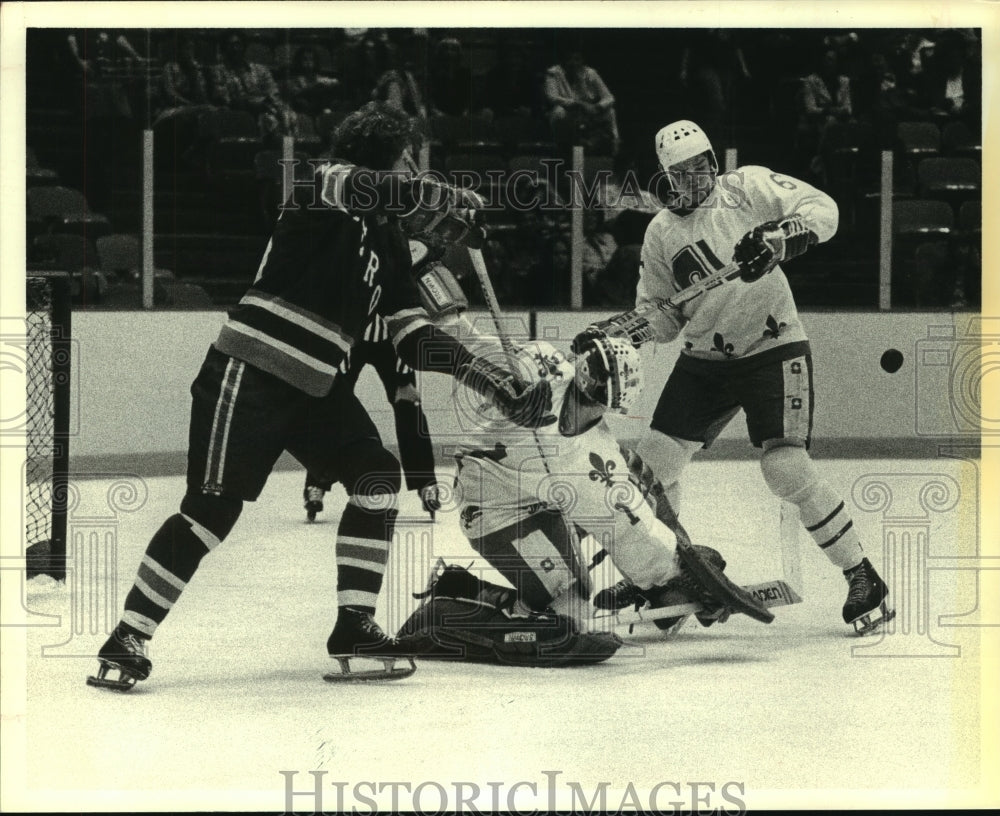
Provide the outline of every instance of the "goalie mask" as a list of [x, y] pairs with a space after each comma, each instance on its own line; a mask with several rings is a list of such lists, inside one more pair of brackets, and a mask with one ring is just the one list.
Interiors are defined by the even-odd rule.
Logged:
[[688, 120], [681, 120], [661, 128], [655, 136], [655, 148], [660, 168], [664, 174], [671, 192], [670, 198], [674, 205], [686, 209], [694, 209], [705, 201], [714, 188], [719, 167], [712, 145], [702, 129], [696, 124]]
[[589, 399], [621, 413], [626, 413], [638, 397], [644, 385], [644, 380], [639, 352], [628, 341], [618, 338], [607, 337], [595, 339], [587, 343], [576, 360], [575, 382], [577, 386]]

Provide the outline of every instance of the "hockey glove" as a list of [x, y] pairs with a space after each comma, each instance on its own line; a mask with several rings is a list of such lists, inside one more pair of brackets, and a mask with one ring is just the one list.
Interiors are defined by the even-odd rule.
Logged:
[[649, 321], [638, 309], [635, 309], [592, 324], [588, 326], [574, 338], [571, 344], [571, 351], [576, 354], [580, 354], [587, 345], [589, 341], [604, 337], [618, 337], [629, 341], [636, 348], [654, 338], [653, 328]]
[[485, 204], [482, 198], [473, 191], [448, 185], [426, 177], [415, 178], [408, 191], [407, 211], [400, 217], [400, 223], [404, 231], [409, 237], [418, 239], [433, 247], [460, 244], [478, 249], [484, 244], [486, 235], [481, 212]]
[[773, 221], [762, 224], [742, 237], [734, 249], [734, 260], [740, 267], [741, 279], [746, 282], [754, 282], [772, 270], [779, 262], [788, 260], [804, 253], [810, 245], [817, 242], [817, 237], [805, 224], [801, 216], [794, 216], [780, 221]]
[[541, 380], [526, 389], [522, 381], [509, 371], [493, 364], [479, 356], [458, 372], [458, 376], [465, 384], [484, 396], [491, 398], [509, 420], [524, 427], [538, 427], [555, 421], [555, 417], [550, 413], [552, 404], [551, 387], [547, 380]]

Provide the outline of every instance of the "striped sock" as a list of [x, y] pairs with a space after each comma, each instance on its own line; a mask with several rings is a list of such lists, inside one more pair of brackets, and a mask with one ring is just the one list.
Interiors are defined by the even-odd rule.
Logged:
[[382, 507], [364, 508], [365, 496], [351, 496], [340, 519], [336, 540], [337, 586], [338, 606], [348, 606], [374, 612], [382, 583], [397, 512], [394, 499], [391, 506], [385, 507], [388, 498], [383, 494], [376, 501]]
[[198, 567], [202, 558], [219, 544], [219, 539], [206, 529], [185, 515], [178, 513], [167, 519], [152, 539], [140, 564], [134, 584], [126, 598], [121, 624], [125, 630], [139, 637], [150, 638], [176, 602]]
[[797, 495], [794, 500], [799, 507], [801, 522], [832, 563], [845, 570], [857, 565], [863, 559], [863, 550], [852, 520], [845, 509], [845, 504], [826, 482], [819, 480], [808, 488], [805, 496]]

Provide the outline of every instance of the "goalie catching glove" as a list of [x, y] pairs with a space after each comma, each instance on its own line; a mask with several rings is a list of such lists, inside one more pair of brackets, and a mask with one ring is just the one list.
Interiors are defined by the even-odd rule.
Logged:
[[479, 356], [470, 363], [459, 370], [457, 376], [466, 385], [482, 395], [492, 400], [510, 421], [522, 427], [535, 428], [555, 422], [557, 418], [551, 413], [552, 405], [551, 386], [546, 378], [527, 386], [511, 372], [493, 364]]
[[741, 279], [745, 282], [754, 282], [769, 272], [779, 263], [804, 254], [809, 246], [818, 242], [818, 236], [807, 227], [801, 216], [794, 216], [778, 221], [771, 221], [760, 225], [742, 237], [735, 247], [733, 260], [739, 265]]
[[406, 236], [425, 242], [431, 247], [461, 244], [477, 250], [485, 243], [486, 232], [482, 222], [482, 210], [486, 203], [479, 195], [470, 190], [451, 186], [427, 177], [418, 177], [412, 180], [406, 193], [409, 199], [406, 203], [407, 210], [398, 220]]

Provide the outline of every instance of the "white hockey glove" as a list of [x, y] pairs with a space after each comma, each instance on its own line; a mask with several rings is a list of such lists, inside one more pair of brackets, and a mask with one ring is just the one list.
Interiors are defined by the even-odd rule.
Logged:
[[801, 216], [794, 216], [778, 221], [772, 221], [762, 224], [742, 237], [735, 247], [733, 260], [740, 266], [741, 279], [746, 282], [754, 282], [769, 272], [779, 263], [801, 255], [813, 244], [818, 242], [817, 236], [805, 224]]

